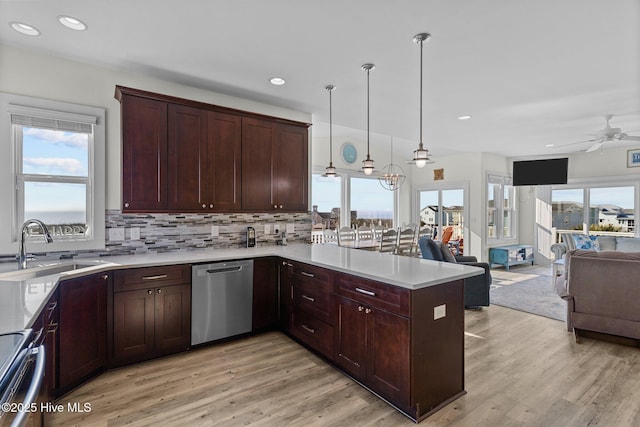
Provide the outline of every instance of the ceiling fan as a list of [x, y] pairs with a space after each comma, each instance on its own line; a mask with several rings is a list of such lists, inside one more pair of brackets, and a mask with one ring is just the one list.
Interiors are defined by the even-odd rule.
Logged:
[[604, 142], [612, 142], [625, 140], [626, 141], [640, 141], [640, 136], [632, 136], [622, 132], [621, 128], [612, 128], [609, 122], [614, 116], [610, 114], [604, 116], [606, 123], [605, 127], [601, 130], [594, 134], [594, 138], [565, 145], [572, 145], [590, 142], [594, 144], [585, 150], [587, 152], [592, 152], [603, 147]]

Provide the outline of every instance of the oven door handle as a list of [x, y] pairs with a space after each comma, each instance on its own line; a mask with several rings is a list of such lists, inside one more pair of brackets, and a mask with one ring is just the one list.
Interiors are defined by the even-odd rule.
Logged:
[[39, 347], [31, 350], [31, 355], [36, 355], [36, 359], [34, 373], [32, 381], [26, 394], [23, 403], [23, 408], [27, 410], [20, 411], [12, 422], [11, 426], [22, 426], [26, 417], [30, 414], [31, 405], [35, 402], [41, 387], [44, 376], [45, 364], [45, 358], [46, 358], [44, 345], [40, 345]]

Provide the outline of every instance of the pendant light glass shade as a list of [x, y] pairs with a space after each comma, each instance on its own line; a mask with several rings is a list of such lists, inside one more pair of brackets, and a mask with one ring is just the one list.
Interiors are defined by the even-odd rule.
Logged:
[[340, 176], [336, 173], [336, 169], [333, 165], [332, 160], [332, 91], [335, 90], [335, 86], [330, 84], [325, 86], [325, 90], [329, 92], [329, 122], [330, 128], [329, 126], [330, 154], [330, 159], [329, 166], [325, 168], [325, 173], [321, 176], [326, 177], [336, 177]]
[[415, 164], [418, 168], [423, 168], [428, 163], [433, 163], [430, 158], [430, 154], [428, 150], [424, 148], [423, 141], [423, 95], [422, 97], [423, 89], [423, 43], [430, 38], [430, 34], [426, 33], [420, 33], [414, 36], [413, 41], [420, 45], [420, 113], [420, 135], [419, 146], [413, 153], [413, 158], [411, 162]]
[[393, 163], [393, 136], [391, 139], [391, 151], [390, 164], [384, 167], [381, 171], [378, 177], [379, 182], [382, 187], [390, 191], [394, 191], [400, 188], [400, 187], [404, 182], [406, 178], [404, 171], [401, 167]]
[[367, 73], [367, 154], [366, 159], [361, 163], [363, 164], [362, 169], [365, 175], [372, 175], [374, 168], [374, 160], [370, 158], [370, 126], [369, 87], [369, 77], [370, 71], [374, 69], [376, 65], [369, 63], [365, 63], [367, 64], [363, 64], [361, 68]]

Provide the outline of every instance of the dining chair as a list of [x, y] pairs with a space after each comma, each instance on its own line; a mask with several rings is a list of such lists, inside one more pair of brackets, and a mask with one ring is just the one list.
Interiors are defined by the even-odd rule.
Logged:
[[405, 255], [409, 256], [412, 255], [412, 251], [415, 239], [415, 235], [416, 231], [415, 228], [405, 228], [398, 233], [398, 240], [395, 251], [394, 253], [398, 255]]
[[338, 236], [335, 230], [330, 229], [326, 229], [323, 231], [324, 243], [337, 244], [338, 242]]
[[360, 240], [373, 240], [374, 238], [373, 230], [371, 228], [365, 227], [359, 227], [357, 230], [357, 239]]
[[397, 231], [393, 229], [388, 229], [390, 230], [383, 231], [381, 235], [380, 241], [379, 252], [390, 253], [395, 253], [397, 242], [398, 235]]
[[338, 245], [341, 245], [346, 242], [354, 242], [356, 239], [356, 234], [355, 230], [349, 227], [343, 227], [339, 229], [337, 233], [337, 237]]

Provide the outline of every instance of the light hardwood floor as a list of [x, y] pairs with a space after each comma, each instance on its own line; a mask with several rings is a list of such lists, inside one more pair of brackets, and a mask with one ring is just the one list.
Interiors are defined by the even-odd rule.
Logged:
[[[253, 337], [199, 349], [169, 357], [107, 372], [79, 388], [59, 401], [66, 406], [68, 402], [91, 403], [91, 413], [77, 414], [67, 412], [53, 416], [54, 426], [101, 426], [140, 425], [171, 426], [409, 426], [413, 423], [381, 400], [279, 332], [270, 332]], [[586, 338], [578, 345], [562, 322], [493, 305], [481, 311], [466, 311], [465, 364], [465, 387], [468, 393], [420, 423], [424, 426], [640, 426], [640, 348]]]

